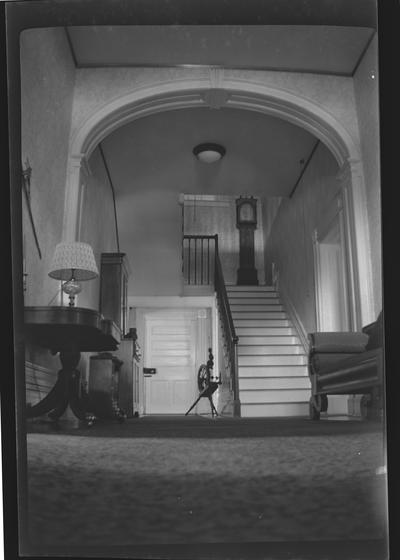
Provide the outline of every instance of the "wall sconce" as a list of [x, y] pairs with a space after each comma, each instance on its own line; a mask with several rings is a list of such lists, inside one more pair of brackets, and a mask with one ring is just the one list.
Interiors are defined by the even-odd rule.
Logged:
[[204, 143], [198, 145], [193, 149], [193, 153], [197, 158], [200, 161], [204, 163], [213, 163], [221, 159], [225, 155], [226, 151], [224, 147], [220, 145], [213, 143]]
[[55, 279], [64, 281], [62, 289], [69, 297], [71, 307], [75, 305], [75, 295], [81, 292], [82, 289], [79, 281], [85, 281], [93, 279], [99, 275], [92, 248], [89, 244], [80, 242], [62, 242], [57, 245], [55, 251], [51, 265], [49, 276]]

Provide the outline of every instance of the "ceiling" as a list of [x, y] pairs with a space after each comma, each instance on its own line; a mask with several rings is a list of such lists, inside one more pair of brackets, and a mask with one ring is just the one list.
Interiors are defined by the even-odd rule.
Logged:
[[[145, 190], [148, 194], [154, 189], [162, 188], [165, 192], [213, 194], [256, 194], [268, 196], [289, 196], [317, 140], [303, 129], [275, 117], [238, 109], [221, 109], [197, 108], [158, 113], [132, 122], [120, 128], [105, 139], [101, 145], [117, 194], [124, 197], [132, 188]], [[218, 162], [209, 165], [198, 161], [191, 151], [196, 145], [206, 141], [218, 143], [225, 147], [227, 154]]]
[[77, 67], [109, 67], [126, 66], [145, 67], [206, 66], [212, 65], [228, 68], [320, 73], [351, 76], [356, 68], [374, 32], [372, 28], [353, 26], [304, 25], [207, 25], [191, 26], [185, 25], [161, 26], [157, 25], [135, 26], [94, 26], [68, 27], [67, 31]]
[[[360, 1], [323, 0], [295, 3], [303, 8], [302, 18], [296, 18], [298, 12], [289, 10], [289, 2], [272, 0], [268, 3], [272, 25], [211, 24], [135, 25], [68, 25], [65, 29], [77, 68], [116, 67], [181, 67], [216, 66], [225, 68], [316, 73], [352, 76], [375, 32], [372, 4], [367, 0], [361, 4], [369, 10], [360, 10]], [[150, 191], [163, 185], [165, 192], [231, 194], [259, 194], [289, 197], [316, 143], [316, 139], [306, 131], [277, 118], [244, 110], [203, 108], [164, 112], [136, 120], [114, 132], [102, 142], [103, 153], [116, 194], [121, 197], [132, 189]], [[192, 154], [193, 146], [203, 142], [219, 142], [228, 150], [223, 160], [213, 165], [200, 164]]]

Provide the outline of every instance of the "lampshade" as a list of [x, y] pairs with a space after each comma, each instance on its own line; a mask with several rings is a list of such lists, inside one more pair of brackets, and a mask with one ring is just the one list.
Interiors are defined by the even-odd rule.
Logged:
[[224, 147], [218, 144], [212, 143], [204, 143], [196, 146], [193, 150], [193, 154], [201, 161], [205, 163], [213, 163], [219, 160], [224, 156], [226, 151]]
[[83, 281], [93, 279], [98, 276], [98, 271], [92, 248], [89, 244], [80, 242], [62, 242], [57, 245], [55, 251], [51, 265], [49, 276], [59, 280], [69, 281], [72, 277], [73, 270], [73, 278], [78, 281]]

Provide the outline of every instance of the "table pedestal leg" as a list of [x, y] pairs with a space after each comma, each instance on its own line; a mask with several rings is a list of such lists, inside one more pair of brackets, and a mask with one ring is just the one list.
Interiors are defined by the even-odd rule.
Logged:
[[58, 372], [58, 378], [56, 383], [47, 395], [37, 404], [32, 406], [28, 406], [27, 410], [27, 414], [28, 418], [40, 416], [53, 410], [60, 407], [61, 401], [64, 401], [64, 399], [67, 394], [68, 379], [63, 369]]
[[80, 351], [73, 349], [60, 351], [60, 360], [63, 368], [58, 372], [58, 379], [55, 385], [50, 392], [44, 399], [34, 406], [28, 407], [27, 412], [27, 417], [35, 417], [47, 413], [52, 420], [57, 421], [65, 411], [69, 404], [74, 415], [81, 421], [88, 421], [89, 424], [93, 422], [94, 416], [87, 413], [85, 402], [80, 393], [80, 372], [76, 369], [80, 359]]

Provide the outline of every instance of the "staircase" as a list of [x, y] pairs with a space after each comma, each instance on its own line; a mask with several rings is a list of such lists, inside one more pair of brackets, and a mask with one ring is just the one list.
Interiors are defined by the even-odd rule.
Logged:
[[308, 416], [308, 404], [310, 396], [310, 384], [307, 368], [307, 357], [295, 330], [283, 308], [278, 294], [272, 286], [226, 286], [236, 334], [239, 338], [238, 351], [238, 365], [239, 391], [242, 417], [273, 417]]

